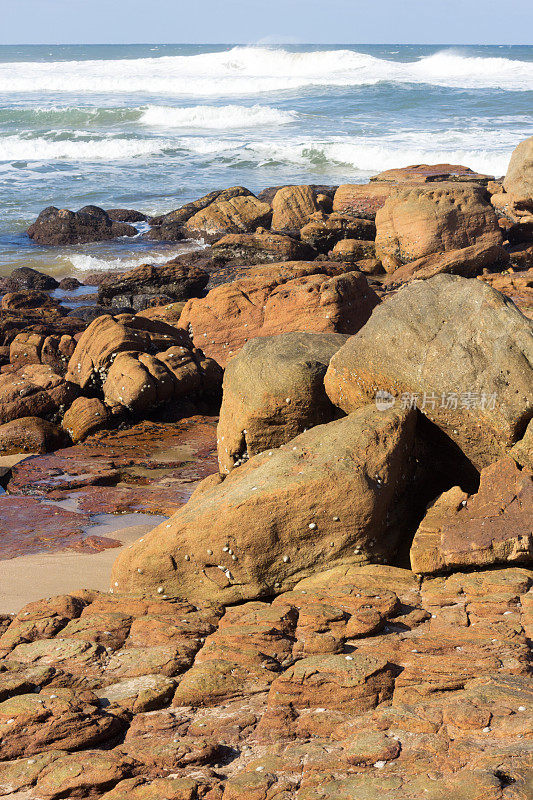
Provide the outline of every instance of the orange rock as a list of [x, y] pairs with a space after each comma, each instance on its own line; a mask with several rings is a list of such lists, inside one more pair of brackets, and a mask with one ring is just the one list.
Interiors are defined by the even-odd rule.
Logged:
[[[531, 324], [508, 300], [481, 281], [442, 274], [425, 281], [414, 282], [377, 307], [366, 325], [332, 357], [325, 378], [326, 391], [333, 402], [347, 412], [366, 404], [379, 390], [391, 393], [390, 404], [416, 405], [458, 445], [477, 468], [482, 468], [501, 456], [523, 434], [523, 425], [533, 411], [532, 381], [533, 363]], [[502, 371], [506, 374], [505, 386], [501, 380]]]
[[315, 262], [287, 262], [248, 270], [243, 278], [214, 288], [202, 299], [188, 301], [180, 318], [179, 325], [188, 330], [196, 346], [223, 366], [249, 339], [293, 331], [306, 331], [330, 333], [353, 333], [365, 324], [379, 299], [359, 272], [343, 273], [347, 265]]
[[533, 137], [529, 137], [518, 145], [513, 152], [506, 176], [504, 182], [505, 191], [517, 198], [533, 200]]
[[298, 333], [294, 332], [271, 337], [259, 337], [250, 341], [229, 361], [224, 374], [223, 397], [217, 434], [220, 471], [225, 473], [248, 458], [265, 450], [282, 445], [312, 426], [333, 420], [337, 412], [325, 392], [323, 379], [332, 356], [349, 337], [337, 334]]
[[288, 186], [280, 188], [275, 195], [272, 202], [272, 230], [277, 231], [297, 231], [305, 225], [309, 218], [317, 209], [317, 205], [313, 189], [305, 184], [300, 186]]
[[81, 397], [76, 399], [64, 415], [62, 422], [63, 429], [67, 431], [74, 443], [82, 441], [91, 433], [101, 428], [105, 427], [108, 420], [108, 411], [102, 402], [97, 398], [89, 398]]
[[474, 566], [478, 567], [501, 563], [527, 563], [533, 561], [533, 529], [531, 525], [533, 508], [533, 474], [526, 469], [519, 470], [512, 458], [507, 458], [490, 465], [481, 472], [480, 488], [477, 494], [470, 496], [455, 487], [439, 497], [429, 510], [417, 531], [410, 552], [412, 569], [418, 573], [432, 573]]
[[432, 185], [394, 189], [376, 216], [376, 254], [387, 272], [392, 272], [402, 265], [429, 256], [476, 245], [485, 247], [501, 245], [503, 240], [494, 209], [487, 200], [486, 192], [482, 187], [460, 185], [452, 183], [441, 183]]
[[260, 201], [252, 195], [233, 197], [227, 200], [217, 200], [195, 214], [183, 224], [183, 230], [190, 234], [204, 234], [208, 236], [220, 236], [231, 233], [237, 233], [255, 231], [258, 226], [269, 226], [272, 214], [270, 206]]
[[221, 481], [210, 478], [198, 487], [188, 503], [169, 520], [120, 554], [113, 568], [112, 583], [117, 592], [141, 590], [149, 594], [202, 599], [227, 603], [260, 597], [285, 590], [321, 565], [352, 564], [391, 553], [400, 530], [392, 520], [397, 513], [405, 518], [400, 499], [407, 483], [414, 433], [414, 415], [409, 412], [380, 412], [369, 406], [345, 418], [313, 428], [283, 447], [255, 456]]

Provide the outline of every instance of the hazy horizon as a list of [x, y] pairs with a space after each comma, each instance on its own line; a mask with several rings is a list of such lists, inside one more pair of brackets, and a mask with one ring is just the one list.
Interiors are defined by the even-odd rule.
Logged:
[[349, 43], [353, 44], [444, 45], [530, 45], [533, 11], [531, 0], [508, 0], [503, 15], [500, 0], [437, 0], [428, 4], [427, 0], [375, 0], [371, 7], [360, 0], [331, 0], [326, 9], [320, 0], [227, 0], [206, 0], [200, 5], [170, 0], [152, 0], [148, 8], [144, 0], [93, 0], [89, 5], [80, 0], [18, 0], [3, 9], [3, 24], [0, 33], [0, 44], [16, 46], [32, 45], [107, 44], [332, 44]]

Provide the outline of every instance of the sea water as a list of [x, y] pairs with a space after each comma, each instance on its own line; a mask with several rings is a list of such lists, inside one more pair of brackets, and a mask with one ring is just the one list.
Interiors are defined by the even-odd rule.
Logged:
[[363, 182], [384, 169], [420, 163], [451, 162], [496, 176], [505, 174], [512, 150], [521, 139], [533, 135], [533, 47], [491, 46], [460, 47], [327, 45], [297, 46], [96, 45], [92, 46], [2, 46], [0, 54], [0, 275], [24, 264], [55, 274], [82, 274], [100, 269], [127, 269], [144, 262], [163, 263], [188, 245], [151, 243], [141, 238], [64, 248], [37, 248], [24, 233], [45, 205], [76, 209], [88, 204], [134, 208], [153, 215], [168, 211], [217, 188], [243, 184], [253, 191], [278, 184]]

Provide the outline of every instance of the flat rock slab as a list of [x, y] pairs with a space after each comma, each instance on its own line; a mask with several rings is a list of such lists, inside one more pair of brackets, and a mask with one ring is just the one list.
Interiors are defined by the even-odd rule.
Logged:
[[45, 551], [52, 552], [72, 547], [85, 552], [97, 552], [108, 547], [118, 547], [120, 542], [92, 534], [93, 515], [127, 513], [169, 515], [185, 504], [200, 480], [217, 471], [216, 436], [216, 419], [211, 417], [194, 417], [177, 423], [166, 424], [145, 422], [123, 431], [106, 431], [93, 435], [84, 443], [46, 455], [31, 457], [14, 466], [7, 494], [0, 495], [0, 515], [3, 527], [3, 535], [0, 540], [0, 559]]

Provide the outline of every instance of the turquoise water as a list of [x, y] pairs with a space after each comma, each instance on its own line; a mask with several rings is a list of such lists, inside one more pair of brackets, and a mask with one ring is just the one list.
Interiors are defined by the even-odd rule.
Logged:
[[34, 247], [24, 235], [25, 228], [45, 205], [75, 208], [91, 203], [109, 207], [134, 207], [150, 213], [162, 213], [215, 188], [241, 184], [253, 190], [282, 183], [307, 182], [323, 183], [362, 182], [383, 169], [417, 163], [450, 161], [495, 175], [504, 175], [513, 146], [533, 132], [533, 47], [302, 46], [266, 47], [137, 45], [129, 46], [0, 46], [0, 273], [26, 263], [55, 273], [73, 273], [107, 267], [121, 268], [148, 260], [163, 261], [180, 250], [181, 246], [150, 245], [141, 239], [58, 250]]

